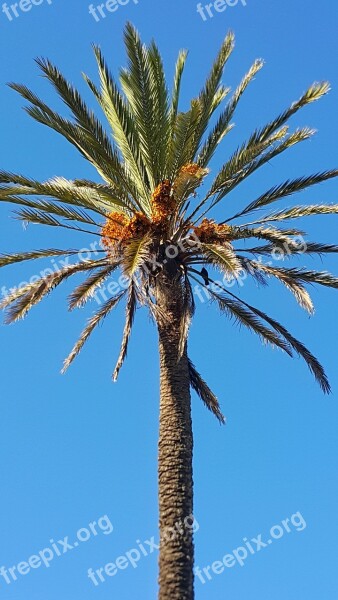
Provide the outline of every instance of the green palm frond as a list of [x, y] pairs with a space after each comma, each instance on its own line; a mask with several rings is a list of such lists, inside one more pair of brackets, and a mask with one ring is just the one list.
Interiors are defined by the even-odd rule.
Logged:
[[201, 106], [199, 102], [195, 100], [192, 100], [190, 110], [184, 113], [179, 113], [176, 120], [172, 143], [169, 150], [167, 170], [168, 168], [168, 177], [172, 180], [174, 180], [180, 168], [193, 160], [194, 154], [194, 141], [195, 129], [199, 121], [201, 113]]
[[267, 267], [265, 268], [280, 274], [280, 277], [291, 278], [298, 282], [303, 282], [311, 284], [315, 284], [338, 289], [338, 277], [333, 276], [332, 274], [326, 271], [322, 271], [308, 270], [301, 268], [297, 268]]
[[301, 109], [307, 105], [320, 99], [330, 91], [330, 86], [328, 82], [313, 83], [301, 97], [298, 101], [293, 102], [290, 107], [285, 110], [273, 120], [256, 132], [255, 137], [257, 141], [262, 141], [271, 135], [275, 131], [284, 125], [294, 115]]
[[325, 214], [338, 214], [338, 204], [332, 204], [330, 205], [319, 205], [297, 206], [285, 210], [281, 210], [265, 216], [261, 219], [254, 222], [251, 224], [258, 224], [277, 221], [281, 221], [298, 218], [309, 216]]
[[114, 80], [98, 47], [94, 46], [94, 52], [98, 66], [101, 88], [98, 96], [96, 88], [86, 76], [86, 80], [97, 99], [113, 131], [114, 139], [120, 150], [127, 168], [127, 173], [130, 173], [132, 185], [136, 191], [132, 193], [135, 201], [138, 194], [142, 200], [142, 207], [145, 212], [148, 204], [148, 196], [149, 184], [145, 172], [145, 168], [140, 155], [140, 141], [135, 127], [135, 123], [132, 115], [130, 107], [125, 101]]
[[203, 136], [209, 123], [211, 117], [227, 94], [229, 90], [220, 85], [225, 66], [234, 48], [234, 36], [232, 32], [229, 32], [224, 40], [204, 86], [197, 100], [201, 108], [198, 124], [196, 125], [194, 137], [194, 148], [193, 157], [197, 153]]
[[[125, 29], [125, 44], [129, 60], [128, 69], [121, 72], [120, 78], [123, 89], [132, 111], [139, 138], [141, 155], [147, 170], [150, 186], [152, 190], [159, 180], [159, 170], [163, 172], [164, 164], [159, 166], [159, 160], [158, 151], [163, 158], [166, 145], [167, 137], [163, 140], [159, 140], [154, 123], [160, 126], [157, 121], [159, 105], [157, 96], [157, 83], [154, 79], [154, 68], [148, 48], [141, 42], [138, 31], [128, 22]], [[166, 115], [161, 114], [162, 128], [164, 122], [168, 120], [167, 108]], [[158, 143], [164, 143], [164, 150], [160, 150]]]
[[237, 218], [263, 207], [283, 198], [300, 192], [310, 187], [321, 183], [330, 179], [338, 176], [338, 170], [331, 170], [305, 177], [301, 177], [293, 180], [289, 180], [271, 188], [256, 200], [249, 204], [246, 208], [235, 215], [231, 218]]
[[266, 322], [278, 332], [289, 343], [292, 348], [299, 356], [303, 358], [312, 373], [322, 389], [324, 393], [329, 394], [331, 390], [327, 376], [322, 366], [316, 357], [305, 347], [303, 343], [296, 339], [293, 335], [288, 332], [288, 330], [277, 321], [258, 309], [237, 298], [241, 303], [255, 314]]
[[226, 246], [218, 244], [210, 244], [200, 243], [200, 249], [207, 263], [212, 264], [218, 267], [224, 273], [229, 276], [236, 277], [242, 267], [237, 257], [230, 244]]
[[175, 68], [174, 80], [169, 111], [169, 129], [167, 150], [166, 165], [166, 173], [170, 173], [170, 168], [168, 165], [168, 157], [173, 156], [173, 149], [172, 149], [177, 117], [179, 108], [179, 103], [182, 79], [184, 69], [188, 54], [187, 50], [181, 50], [178, 56]]
[[292, 355], [288, 346], [278, 334], [264, 325], [251, 311], [247, 309], [239, 302], [237, 300], [228, 298], [217, 293], [211, 290], [210, 291], [212, 298], [216, 300], [220, 308], [221, 312], [225, 313], [229, 317], [234, 319], [236, 323], [243, 325], [259, 336], [264, 343], [268, 343], [273, 347], [278, 347], [283, 350], [291, 356]]
[[154, 42], [151, 42], [148, 52], [150, 68], [152, 95], [154, 100], [153, 111], [153, 117], [156, 127], [154, 127], [155, 148], [157, 149], [156, 157], [155, 170], [156, 177], [155, 181], [162, 181], [166, 176], [166, 169], [167, 149], [169, 141], [171, 120], [170, 118], [169, 94], [164, 71], [163, 61], [158, 48]]
[[116, 296], [109, 299], [89, 320], [79, 339], [76, 343], [74, 347], [69, 355], [64, 362], [64, 364], [61, 372], [65, 373], [66, 371], [82, 349], [84, 345], [94, 330], [108, 315], [119, 302], [125, 294], [125, 290]]
[[120, 352], [113, 375], [113, 380], [116, 381], [118, 377], [120, 370], [127, 355], [128, 346], [137, 306], [137, 294], [134, 282], [132, 282], [129, 287], [127, 304], [126, 307], [126, 317], [124, 329], [122, 342]]
[[50, 108], [44, 103], [30, 90], [25, 86], [13, 83], [9, 86], [16, 91], [24, 98], [32, 104], [24, 109], [34, 119], [40, 123], [49, 127], [67, 139], [71, 144], [75, 146], [82, 156], [92, 163], [104, 180], [120, 187], [125, 175], [117, 153], [113, 151], [107, 154], [102, 146], [95, 139], [89, 138], [88, 132], [84, 131], [82, 127], [64, 118]]
[[[248, 164], [245, 170], [237, 175], [235, 183], [234, 181], [231, 189], [232, 189], [242, 182], [263, 166], [271, 162], [275, 158], [293, 146], [309, 139], [314, 135], [315, 131], [308, 128], [303, 128], [292, 133], [279, 143], [278, 143], [264, 153], [255, 160]], [[224, 192], [227, 192], [227, 187], [222, 193], [221, 191], [218, 200], [224, 197]]]
[[84, 185], [83, 183], [69, 180], [62, 177], [55, 177], [45, 182], [41, 182], [27, 178], [21, 175], [0, 171], [0, 200], [9, 201], [8, 196], [13, 193], [25, 196], [29, 196], [33, 195], [50, 197], [64, 203], [73, 205], [88, 209], [102, 216], [106, 216], [110, 211], [115, 210], [119, 211], [128, 210], [136, 210], [129, 198], [123, 196], [119, 196], [117, 190], [111, 187], [93, 183]]
[[259, 60], [256, 60], [235, 91], [227, 106], [220, 116], [216, 124], [210, 133], [200, 152], [198, 159], [199, 164], [204, 167], [209, 163], [219, 144], [232, 127], [230, 123], [237, 107], [239, 101], [247, 87], [257, 73], [263, 66], [263, 61]]
[[149, 246], [151, 239], [148, 234], [142, 238], [137, 238], [129, 242], [126, 246], [124, 250], [123, 257], [121, 263], [121, 267], [124, 271], [125, 275], [131, 278], [138, 269], [143, 265], [144, 265], [149, 257]]
[[296, 352], [299, 356], [303, 358], [310, 370], [319, 384], [324, 393], [329, 394], [331, 390], [327, 376], [322, 366], [316, 357], [305, 347], [303, 343], [298, 340], [283, 326], [279, 322], [272, 318], [262, 311], [249, 304], [225, 288], [214, 281], [210, 280], [214, 285], [222, 291], [222, 298], [224, 297], [224, 293], [239, 304], [257, 318], [264, 321], [280, 336], [285, 340], [286, 344], [285, 351], [292, 357], [292, 350]]
[[114, 150], [110, 140], [102, 125], [98, 120], [92, 111], [88, 109], [80, 94], [65, 78], [55, 65], [48, 60], [39, 57], [36, 62], [46, 77], [51, 83], [64, 103], [70, 108], [76, 120], [77, 124], [81, 127], [88, 137], [90, 141], [100, 153], [103, 149], [106, 157], [110, 157], [114, 154]]
[[24, 318], [32, 307], [37, 304], [56, 287], [72, 275], [79, 272], [93, 269], [102, 264], [102, 261], [88, 261], [90, 260], [72, 265], [68, 265], [61, 269], [37, 280], [32, 284], [19, 288], [4, 298], [0, 304], [0, 308], [7, 308], [5, 319], [6, 324], [12, 323]]
[[181, 50], [179, 53], [176, 64], [173, 88], [171, 98], [170, 114], [171, 124], [171, 131], [178, 113], [180, 93], [183, 73], [188, 54], [187, 50]]
[[83, 282], [73, 290], [68, 299], [69, 301], [69, 310], [72, 310], [76, 308], [80, 308], [84, 306], [86, 302], [94, 296], [96, 291], [106, 280], [110, 276], [112, 272], [118, 268], [119, 263], [114, 264], [106, 264], [91, 275]]
[[[47, 214], [48, 217], [54, 215], [62, 217], [68, 221], [76, 221], [76, 222], [97, 227], [101, 227], [101, 224], [97, 223], [86, 211], [79, 209], [75, 209], [65, 205], [60, 205], [44, 200], [40, 200], [36, 201], [24, 198], [8, 196], [3, 200], [13, 203], [25, 206], [26, 208], [22, 210], [14, 211], [15, 214], [22, 215], [26, 212], [28, 215], [29, 209], [35, 209], [36, 214]], [[26, 220], [24, 215], [22, 220]], [[33, 211], [30, 212], [33, 216]]]
[[295, 297], [300, 306], [310, 314], [314, 314], [314, 305], [308, 292], [296, 277], [282, 269], [273, 267], [247, 259], [240, 261], [247, 272], [255, 274], [258, 272], [261, 276], [265, 274], [268, 276], [272, 276], [278, 279]]
[[189, 368], [190, 382], [191, 386], [201, 399], [209, 410], [214, 414], [221, 424], [225, 424], [225, 418], [222, 413], [220, 408], [218, 399], [198, 372], [193, 364], [189, 358]]
[[60, 256], [70, 256], [79, 254], [81, 250], [66, 250], [58, 249], [50, 248], [52, 249], [47, 249], [11, 254], [0, 254], [0, 268], [8, 265], [15, 264], [20, 262], [42, 258]]
[[68, 225], [60, 221], [47, 212], [27, 208], [20, 210], [14, 211], [14, 214], [18, 220], [23, 221], [25, 224], [30, 223], [42, 225], [62, 228], [83, 233], [87, 233], [93, 235], [101, 235], [92, 231], [85, 230], [77, 226]]
[[291, 248], [294, 241], [292, 237], [302, 235], [303, 232], [296, 229], [279, 229], [276, 227], [247, 227], [241, 226], [232, 228], [231, 233], [233, 240], [237, 240], [255, 238], [271, 242], [277, 246], [281, 244]]
[[234, 185], [237, 185], [237, 180], [239, 176], [241, 176], [247, 166], [251, 164], [255, 159], [261, 155], [274, 144], [285, 137], [287, 133], [287, 128], [283, 128], [263, 142], [257, 143], [252, 143], [250, 140], [239, 147], [222, 168], [212, 185], [210, 191], [210, 195], [220, 192], [218, 198], [223, 197], [232, 190]]
[[306, 254], [313, 255], [317, 254], [320, 255], [328, 253], [338, 253], [338, 246], [330, 244], [325, 244], [313, 242], [305, 242], [300, 244], [292, 241], [284, 248], [275, 244], [266, 244], [268, 245], [240, 249], [236, 248], [236, 252], [246, 252], [255, 255], [270, 255], [275, 251], [280, 249], [283, 254], [283, 258], [290, 258], [297, 254], [300, 255]]

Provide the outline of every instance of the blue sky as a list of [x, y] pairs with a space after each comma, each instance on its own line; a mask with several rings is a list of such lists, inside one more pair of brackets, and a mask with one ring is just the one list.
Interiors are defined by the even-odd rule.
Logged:
[[[1, 328], [1, 389], [0, 452], [2, 488], [0, 499], [0, 566], [12, 567], [51, 546], [50, 539], [75, 541], [77, 532], [95, 521], [102, 524], [90, 539], [51, 561], [49, 569], [43, 565], [9, 584], [0, 575], [0, 598], [4, 600], [62, 600], [156, 599], [157, 554], [151, 553], [96, 587], [87, 576], [88, 568], [98, 569], [158, 534], [156, 464], [158, 416], [158, 362], [155, 330], [144, 313], [139, 311], [128, 358], [117, 385], [109, 380], [121, 337], [122, 313], [119, 309], [96, 334], [66, 376], [59, 375], [60, 365], [94, 306], [71, 314], [66, 311], [68, 284], [56, 292], [19, 325]], [[277, 284], [262, 290], [246, 283], [241, 294], [282, 321], [324, 362], [335, 393], [325, 398], [303, 364], [262, 346], [259, 340], [225, 320], [214, 307], [201, 303], [191, 332], [190, 355], [218, 395], [229, 423], [222, 429], [197, 398], [193, 398], [195, 452], [196, 562], [202, 569], [260, 534], [267, 541], [270, 529], [300, 511], [305, 523], [248, 558], [242, 568], [238, 563], [205, 583], [196, 580], [196, 600], [251, 597], [262, 600], [337, 599], [336, 551], [338, 530], [336, 513], [338, 394], [336, 292], [317, 288], [313, 293], [317, 311], [311, 320]], [[0, 86], [0, 168], [43, 179], [57, 175], [73, 178], [92, 178], [92, 169], [60, 138], [32, 121], [21, 109], [22, 100], [4, 84], [9, 81], [23, 81], [59, 108], [52, 92], [38, 74], [33, 58], [37, 56], [49, 56], [91, 101], [80, 76], [82, 70], [94, 76], [95, 67], [90, 45], [98, 42], [115, 71], [125, 62], [122, 33], [126, 19], [135, 23], [146, 40], [155, 35], [161, 49], [170, 81], [177, 50], [188, 47], [190, 54], [183, 87], [182, 106], [198, 91], [227, 29], [234, 29], [237, 43], [224, 80], [233, 88], [257, 56], [265, 59], [265, 66], [247, 92], [235, 117], [236, 129], [228, 136], [212, 166], [216, 170], [240, 141], [299, 96], [313, 80], [330, 80], [333, 88], [329, 96], [298, 114], [292, 125], [308, 125], [320, 131], [313, 140], [294, 149], [261, 172], [229, 200], [235, 206], [287, 178], [337, 166], [338, 138], [337, 16], [335, 2], [246, 0], [204, 21], [197, 12], [195, 1], [130, 2], [96, 22], [83, 0], [44, 2], [10, 19], [0, 9], [1, 55]], [[0, 206], [0, 252], [55, 246], [86, 246], [87, 240], [32, 226], [26, 230], [10, 216], [10, 206]], [[337, 243], [337, 217], [311, 217], [304, 222], [312, 240]], [[0, 288], [20, 283], [48, 264], [1, 269]], [[338, 182], [332, 181], [297, 198], [297, 202], [336, 202]], [[338, 273], [337, 258], [327, 257], [325, 268]], [[307, 258], [309, 268], [324, 268], [319, 259]], [[217, 216], [228, 215], [226, 203], [219, 208]], [[99, 521], [106, 514], [114, 528], [110, 535], [107, 519]]]

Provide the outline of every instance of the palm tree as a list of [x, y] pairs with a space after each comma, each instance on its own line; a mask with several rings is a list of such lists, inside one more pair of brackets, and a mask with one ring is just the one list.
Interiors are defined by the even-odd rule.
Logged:
[[[323, 368], [311, 352], [276, 320], [243, 300], [228, 284], [246, 274], [264, 286], [273, 276], [291, 291], [301, 306], [311, 314], [314, 308], [305, 285], [311, 283], [338, 288], [338, 279], [327, 272], [266, 264], [263, 257], [282, 251], [286, 262], [298, 254], [336, 253], [338, 246], [312, 242], [299, 246], [299, 228], [280, 228], [280, 222], [313, 215], [338, 213], [338, 205], [299, 205], [270, 212], [271, 204], [338, 175], [337, 169], [286, 181], [268, 190], [239, 211], [218, 223], [206, 215], [252, 173], [292, 146], [310, 138], [314, 132], [307, 127], [290, 132], [286, 122], [303, 107], [319, 99], [329, 91], [328, 83], [314, 83], [300, 98], [273, 120], [253, 132], [249, 139], [230, 155], [203, 195], [199, 189], [209, 173], [208, 166], [218, 146], [232, 127], [232, 117], [242, 94], [262, 66], [262, 60], [255, 61], [229, 100], [223, 103], [230, 90], [222, 85], [223, 70], [233, 50], [234, 36], [228, 33], [203, 88], [185, 113], [179, 110], [180, 89], [187, 53], [181, 50], [177, 61], [172, 94], [168, 92], [161, 56], [156, 44], [143, 45], [136, 30], [129, 23], [124, 31], [129, 66], [120, 72], [120, 86], [114, 80], [98, 47], [94, 47], [99, 73], [99, 88], [89, 77], [83, 76], [108, 121], [112, 138], [84, 102], [79, 93], [49, 60], [37, 60], [40, 69], [72, 113], [72, 120], [59, 115], [23, 85], [9, 84], [30, 103], [26, 110], [31, 117], [62, 135], [96, 168], [101, 181], [68, 180], [58, 176], [43, 183], [21, 175], [0, 172], [0, 200], [20, 206], [15, 215], [22, 221], [84, 233], [101, 243], [99, 249], [93, 245], [91, 258], [74, 262], [10, 292], [1, 302], [7, 324], [19, 320], [57, 286], [74, 274], [84, 272], [87, 278], [73, 290], [69, 299], [69, 309], [81, 307], [120, 271], [126, 277], [127, 287], [114, 292], [96, 310], [64, 364], [65, 371], [78, 354], [93, 331], [122, 300], [126, 300], [126, 316], [121, 349], [113, 375], [116, 379], [126, 356], [136, 309], [140, 305], [148, 308], [158, 330], [160, 363], [159, 508], [161, 541], [159, 585], [159, 600], [189, 600], [193, 599], [193, 568], [194, 552], [192, 527], [182, 526], [193, 513], [193, 446], [190, 388], [195, 391], [220, 422], [225, 422], [218, 401], [189, 358], [187, 341], [189, 328], [195, 309], [193, 285], [198, 285], [209, 300], [217, 303], [222, 313], [254, 332], [265, 342], [289, 354], [303, 357], [325, 394], [331, 390]], [[52, 248], [0, 256], [0, 266], [49, 257], [75, 257], [80, 250]], [[217, 282], [212, 275], [218, 271], [223, 280]], [[210, 123], [218, 108], [219, 113], [211, 128]], [[258, 245], [249, 245], [256, 238]]]

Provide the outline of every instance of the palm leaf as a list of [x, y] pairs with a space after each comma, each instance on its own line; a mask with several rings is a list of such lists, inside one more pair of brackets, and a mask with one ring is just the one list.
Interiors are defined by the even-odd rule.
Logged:
[[270, 189], [259, 197], [259, 198], [251, 203], [243, 210], [232, 217], [234, 219], [254, 211], [255, 210], [272, 203], [280, 199], [300, 192], [310, 187], [321, 183], [327, 180], [338, 176], [338, 170], [332, 170], [305, 177], [298, 178], [293, 180], [289, 180], [281, 184]]
[[292, 275], [288, 274], [285, 270], [258, 263], [249, 259], [245, 259], [241, 261], [243, 266], [247, 272], [251, 273], [251, 271], [260, 273], [260, 275], [265, 274], [277, 278], [295, 297], [300, 306], [312, 314], [314, 313], [314, 307], [309, 294], [302, 284]]
[[[101, 87], [100, 93], [96, 97], [112, 129], [115, 140], [121, 152], [127, 168], [131, 175], [133, 183], [142, 200], [142, 207], [145, 212], [148, 203], [148, 186], [143, 163], [140, 154], [140, 141], [135, 127], [135, 123], [129, 107], [124, 100], [108, 68], [99, 48], [94, 45], [94, 52], [97, 62], [99, 71]], [[96, 95], [96, 90], [87, 77], [86, 80]], [[137, 194], [133, 194], [134, 199]]]
[[0, 254], [0, 268], [9, 265], [29, 260], [33, 260], [41, 258], [59, 256], [68, 256], [80, 254], [81, 250], [65, 250], [55, 249], [51, 249], [46, 249], [20, 253], [10, 254]]
[[271, 135], [275, 131], [286, 123], [294, 114], [307, 105], [318, 100], [330, 91], [330, 86], [328, 82], [323, 82], [319, 83], [315, 83], [309, 87], [299, 100], [294, 102], [276, 118], [259, 130], [257, 132], [255, 136], [257, 141], [262, 141]]
[[114, 151], [108, 154], [105, 151], [103, 146], [96, 140], [88, 139], [88, 133], [81, 127], [64, 118], [50, 108], [44, 103], [30, 90], [25, 86], [13, 83], [9, 86], [16, 91], [24, 98], [32, 104], [24, 109], [33, 118], [40, 123], [49, 127], [67, 139], [97, 170], [100, 175], [108, 182], [112, 184], [117, 185], [121, 188], [121, 181], [123, 174], [123, 168], [119, 159], [118, 154]]
[[126, 48], [129, 60], [128, 66], [128, 70], [121, 72], [120, 79], [124, 92], [127, 97], [134, 119], [140, 142], [140, 151], [145, 165], [146, 165], [150, 186], [153, 189], [159, 180], [157, 153], [159, 149], [156, 145], [157, 137], [155, 124], [157, 115], [155, 107], [157, 103], [156, 93], [157, 91], [157, 85], [154, 81], [154, 74], [151, 67], [151, 61], [148, 49], [141, 41], [138, 33], [134, 27], [129, 23], [127, 23], [124, 36]]
[[88, 300], [94, 296], [96, 291], [119, 265], [119, 262], [113, 265], [109, 264], [104, 266], [91, 275], [86, 280], [73, 290], [69, 297], [69, 310], [82, 307]]
[[222, 272], [229, 276], [231, 275], [235, 277], [238, 274], [242, 267], [237, 257], [230, 244], [225, 245], [217, 244], [209, 244], [201, 243], [200, 248], [207, 263], [210, 263], [219, 267]]
[[64, 364], [61, 372], [65, 373], [66, 371], [82, 349], [84, 345], [94, 330], [108, 315], [111, 311], [118, 303], [125, 293], [125, 290], [118, 295], [109, 299], [89, 320], [79, 339], [75, 345], [71, 352], [64, 362]]
[[322, 366], [319, 362], [305, 346], [298, 340], [288, 332], [286, 328], [277, 321], [273, 319], [258, 309], [237, 298], [241, 302], [256, 315], [265, 321], [279, 333], [291, 346], [294, 351], [305, 360], [307, 365], [322, 389], [326, 394], [330, 393], [331, 388], [328, 379]]
[[113, 375], [113, 380], [116, 381], [118, 377], [119, 373], [127, 354], [128, 346], [132, 327], [136, 311], [137, 305], [137, 297], [136, 288], [133, 282], [129, 287], [128, 297], [126, 309], [126, 318], [121, 347], [120, 352], [115, 369]]
[[189, 279], [185, 273], [183, 288], [183, 300], [181, 309], [180, 314], [180, 334], [179, 338], [178, 359], [179, 361], [181, 359], [186, 348], [189, 330], [193, 316], [195, 312], [195, 304], [193, 292]]
[[199, 164], [204, 167], [209, 163], [215, 151], [222, 140], [232, 127], [230, 123], [237, 107], [239, 101], [247, 87], [257, 73], [263, 66], [263, 61], [256, 60], [235, 91], [226, 108], [221, 114], [215, 126], [210, 133], [200, 152], [198, 159]]
[[292, 256], [299, 254], [316, 254], [320, 255], [328, 253], [338, 253], [338, 246], [330, 244], [326, 244], [304, 241], [304, 243], [300, 244], [295, 241], [291, 241], [291, 243], [288, 243], [287, 247], [279, 246], [276, 244], [269, 244], [262, 246], [253, 247], [245, 249], [240, 249], [236, 248], [236, 252], [245, 252], [257, 255], [270, 255], [275, 251], [280, 249], [283, 254], [283, 258], [289, 258]]
[[41, 278], [32, 284], [19, 288], [5, 297], [0, 304], [0, 308], [8, 307], [4, 322], [8, 324], [24, 318], [32, 307], [38, 303], [56, 287], [72, 275], [79, 272], [93, 269], [102, 265], [102, 261], [85, 261], [72, 265], [68, 265], [61, 269], [46, 276]]
[[198, 98], [201, 108], [200, 117], [195, 129], [194, 150], [194, 157], [198, 150], [203, 136], [206, 130], [211, 117], [214, 112], [225, 97], [229, 90], [220, 86], [225, 66], [234, 48], [234, 34], [230, 31], [224, 40], [204, 86]]
[[292, 354], [288, 345], [278, 334], [264, 325], [251, 310], [247, 310], [238, 300], [228, 298], [223, 295], [222, 296], [211, 289], [208, 290], [211, 296], [218, 304], [221, 312], [226, 313], [228, 317], [232, 318], [241, 325], [243, 325], [260, 337], [262, 341], [267, 343], [275, 347], [277, 346], [291, 356]]
[[149, 245], [151, 240], [148, 234], [142, 238], [137, 238], [133, 240], [129, 241], [124, 250], [121, 266], [124, 272], [127, 276], [131, 278], [134, 274], [140, 267], [146, 263], [147, 259], [149, 259]]
[[202, 400], [206, 406], [216, 417], [223, 425], [225, 422], [225, 418], [222, 413], [220, 409], [219, 403], [217, 398], [198, 372], [193, 364], [189, 358], [189, 367], [190, 385]]
[[289, 209], [278, 211], [266, 216], [261, 219], [256, 221], [251, 224], [259, 224], [268, 222], [281, 221], [286, 220], [308, 216], [324, 214], [338, 214], [338, 204], [333, 204], [331, 205], [319, 205], [297, 206]]

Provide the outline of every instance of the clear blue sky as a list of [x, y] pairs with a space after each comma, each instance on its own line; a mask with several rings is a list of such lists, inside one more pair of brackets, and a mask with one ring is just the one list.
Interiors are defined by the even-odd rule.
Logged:
[[[50, 568], [39, 567], [9, 585], [0, 577], [0, 600], [105, 600], [156, 599], [157, 554], [142, 557], [135, 570], [130, 565], [96, 588], [86, 575], [89, 568], [98, 569], [135, 547], [136, 540], [157, 539], [157, 492], [158, 362], [155, 331], [146, 314], [139, 311], [127, 362], [116, 385], [109, 381], [122, 330], [121, 310], [96, 334], [65, 378], [59, 374], [60, 365], [94, 306], [70, 315], [66, 309], [67, 285], [56, 292], [24, 322], [1, 330], [1, 422], [0, 566], [14, 566], [66, 536], [74, 543], [77, 531], [107, 514], [115, 530], [109, 535], [101, 533], [51, 562]], [[308, 525], [301, 532], [295, 529], [255, 555], [250, 555], [242, 569], [238, 563], [204, 584], [196, 580], [196, 600], [214, 600], [252, 598], [262, 600], [335, 600], [338, 596], [337, 563], [337, 427], [338, 423], [337, 330], [337, 298], [334, 290], [314, 289], [316, 315], [310, 320], [278, 285], [262, 290], [247, 284], [243, 291], [247, 298], [280, 319], [317, 354], [327, 369], [335, 394], [324, 398], [301, 360], [293, 361], [261, 345], [258, 339], [227, 322], [212, 306], [200, 305], [191, 334], [190, 355], [219, 396], [228, 424], [222, 429], [197, 398], [193, 399], [195, 446], [195, 514], [200, 527], [196, 537], [196, 564], [203, 568], [259, 534], [268, 539], [270, 528], [299, 511]], [[43, 179], [57, 175], [73, 178], [91, 178], [92, 170], [75, 151], [51, 132], [30, 120], [21, 109], [22, 101], [4, 84], [12, 80], [27, 83], [51, 102], [55, 96], [38, 74], [33, 57], [48, 56], [88, 95], [79, 73], [96, 73], [90, 43], [99, 43], [115, 70], [125, 61], [121, 35], [126, 20], [133, 21], [147, 40], [154, 34], [162, 50], [170, 79], [177, 51], [183, 46], [191, 50], [183, 90], [183, 101], [198, 91], [221, 41], [229, 27], [236, 32], [237, 45], [225, 78], [233, 88], [256, 57], [263, 57], [267, 63], [247, 93], [236, 116], [236, 130], [228, 137], [213, 165], [215, 170], [244, 137], [298, 97], [313, 80], [330, 79], [333, 89], [330, 95], [297, 115], [294, 125], [311, 125], [320, 131], [314, 140], [293, 150], [265, 170], [243, 189], [248, 200], [286, 178], [338, 166], [338, 135], [337, 18], [335, 2], [247, 0], [203, 22], [194, 0], [130, 2], [96, 23], [84, 0], [44, 2], [10, 20], [0, 11], [0, 168]], [[0, 252], [55, 246], [85, 245], [87, 241], [33, 226], [25, 231], [10, 215], [10, 206], [0, 206]], [[312, 240], [337, 243], [337, 216], [307, 218], [306, 225]], [[41, 268], [30, 264], [1, 270], [0, 288], [21, 282]], [[332, 181], [297, 198], [301, 202], [337, 202], [337, 183]], [[330, 256], [324, 266], [337, 274], [338, 259]], [[319, 260], [308, 258], [307, 266], [324, 268]], [[226, 202], [241, 203], [242, 191]]]

